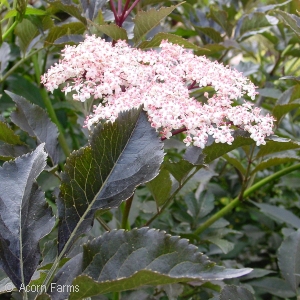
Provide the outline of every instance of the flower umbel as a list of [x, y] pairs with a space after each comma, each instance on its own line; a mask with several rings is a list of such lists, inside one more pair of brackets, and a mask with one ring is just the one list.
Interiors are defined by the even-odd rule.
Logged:
[[[204, 148], [210, 134], [216, 142], [232, 144], [233, 140], [231, 133], [233, 125], [249, 132], [257, 145], [265, 144], [265, 137], [272, 134], [273, 117], [269, 115], [264, 116], [260, 114], [260, 108], [253, 108], [251, 103], [246, 102], [242, 105], [232, 106], [233, 101], [246, 95], [254, 99], [256, 94], [255, 86], [239, 72], [216, 62], [212, 62], [203, 56], [196, 56], [191, 52], [178, 45], [172, 44], [166, 41], [161, 42], [161, 51], [144, 51], [131, 47], [124, 41], [119, 41], [114, 45], [94, 36], [87, 36], [85, 41], [76, 46], [66, 46], [62, 53], [63, 58], [43, 75], [41, 81], [50, 92], [63, 83], [67, 83], [62, 90], [66, 93], [74, 92], [73, 98], [83, 102], [90, 98], [101, 99], [101, 103], [94, 107], [93, 114], [87, 117], [86, 126], [90, 127], [102, 119], [114, 122], [120, 112], [143, 105], [152, 127], [159, 131], [164, 139], [172, 136], [172, 130], [184, 128], [187, 135], [183, 141], [188, 145], [192, 144], [199, 147]], [[202, 103], [190, 96], [190, 91], [194, 88], [199, 88], [210, 85], [216, 91], [210, 99], [206, 93], [207, 103]]]

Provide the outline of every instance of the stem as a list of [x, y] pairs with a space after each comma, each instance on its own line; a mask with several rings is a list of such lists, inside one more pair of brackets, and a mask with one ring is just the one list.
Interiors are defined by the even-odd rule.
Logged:
[[111, 229], [101, 217], [96, 217], [97, 220], [106, 231], [111, 231]]
[[118, 25], [118, 21], [119, 21], [118, 15], [114, 4], [113, 0], [110, 0], [110, 3], [111, 9], [113, 12], [115, 19], [116, 24]]
[[[296, 164], [296, 165], [291, 166], [277, 172], [261, 180], [249, 188], [245, 190], [243, 194], [243, 198], [247, 197], [248, 196], [263, 186], [272, 181], [298, 169], [300, 169], [300, 164]], [[200, 234], [216, 221], [224, 216], [237, 206], [240, 202], [239, 197], [237, 197], [234, 199], [227, 205], [211, 217], [197, 228], [194, 232], [195, 236]]]
[[130, 224], [128, 222], [129, 213], [131, 208], [132, 203], [134, 195], [134, 193], [125, 203], [125, 207], [123, 213], [122, 221], [121, 226], [122, 229], [126, 229], [130, 230]]
[[[185, 127], [172, 131], [172, 136], [173, 136], [182, 132], [186, 131], [187, 130], [186, 127]], [[168, 139], [166, 137], [162, 137], [161, 139], [162, 141]]]
[[48, 94], [44, 88], [41, 88], [41, 94], [48, 113], [52, 121], [57, 125], [59, 132], [59, 134], [58, 139], [61, 146], [66, 157], [70, 154], [71, 151], [70, 150], [66, 140], [64, 136], [64, 130], [61, 124], [58, 120], [55, 112], [50, 99], [49, 98]]
[[147, 227], [148, 226], [164, 211], [169, 205], [171, 201], [185, 184], [189, 181], [190, 178], [194, 176], [194, 175], [201, 167], [201, 166], [197, 168], [196, 168], [194, 172], [192, 172], [192, 174], [186, 178], [184, 182], [181, 184], [179, 186], [173, 193], [166, 201], [160, 210], [158, 210], [158, 212], [143, 225], [143, 227]]
[[128, 10], [125, 14], [123, 18], [124, 20], [123, 21], [127, 18], [130, 13], [139, 2], [141, 0], [135, 0], [135, 1]]
[[15, 20], [13, 24], [8, 28], [2, 36], [2, 41], [6, 39], [7, 37], [14, 29], [19, 22], [16, 20]]
[[123, 11], [119, 19], [119, 20], [121, 24], [123, 23], [125, 19], [124, 16], [129, 6], [130, 0], [126, 0], [126, 2], [124, 6]]
[[27, 55], [29, 56], [25, 57], [16, 63], [10, 70], [6, 72], [4, 76], [0, 79], [0, 82], [2, 82], [6, 80], [7, 78], [8, 77], [21, 65], [28, 59], [40, 51], [44, 49], [42, 48], [38, 49], [37, 49], [29, 54]]

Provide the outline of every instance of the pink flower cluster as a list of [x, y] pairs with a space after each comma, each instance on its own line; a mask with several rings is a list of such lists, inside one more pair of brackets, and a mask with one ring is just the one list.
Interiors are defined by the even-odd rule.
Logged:
[[[66, 83], [62, 90], [66, 93], [73, 92], [73, 98], [83, 102], [92, 97], [100, 100], [100, 104], [94, 107], [93, 114], [87, 117], [86, 126], [90, 128], [94, 124], [103, 119], [114, 122], [120, 112], [143, 105], [152, 127], [161, 133], [162, 137], [167, 138], [172, 137], [172, 130], [182, 128], [186, 134], [184, 141], [187, 145], [192, 144], [199, 147], [204, 148], [209, 135], [213, 136], [216, 142], [232, 144], [233, 140], [232, 133], [234, 126], [249, 132], [257, 145], [265, 144], [264, 138], [272, 133], [273, 117], [260, 115], [260, 109], [247, 102], [242, 105], [232, 106], [233, 100], [247, 95], [254, 100], [256, 94], [255, 86], [239, 72], [216, 62], [212, 62], [203, 56], [196, 56], [190, 51], [186, 50], [180, 46], [165, 41], [161, 42], [160, 51], [144, 51], [130, 47], [125, 41], [119, 41], [114, 45], [94, 36], [86, 36], [85, 41], [76, 46], [66, 46], [62, 53], [63, 58], [43, 75], [41, 80], [49, 91], [54, 91], [61, 83]], [[206, 92], [207, 103], [202, 103], [190, 96], [191, 89], [211, 86], [215, 92], [211, 99]]]

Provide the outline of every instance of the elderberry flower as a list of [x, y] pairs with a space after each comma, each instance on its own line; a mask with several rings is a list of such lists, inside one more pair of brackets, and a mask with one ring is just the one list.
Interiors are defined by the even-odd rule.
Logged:
[[[159, 131], [163, 138], [171, 138], [172, 130], [183, 129], [187, 136], [183, 141], [187, 146], [192, 144], [203, 149], [210, 134], [216, 142], [229, 144], [233, 143], [232, 131], [237, 127], [249, 132], [256, 145], [265, 144], [265, 137], [272, 134], [273, 117], [269, 115], [264, 116], [260, 114], [260, 108], [253, 108], [251, 103], [246, 102], [242, 105], [232, 106], [233, 100], [240, 98], [247, 94], [253, 101], [256, 93], [254, 84], [237, 71], [216, 62], [212, 62], [203, 56], [197, 56], [180, 46], [164, 41], [160, 44], [161, 51], [144, 51], [131, 47], [124, 41], [118, 41], [115, 45], [95, 36], [86, 36], [85, 41], [76, 46], [66, 46], [62, 52], [62, 59], [48, 70], [41, 78], [42, 83], [51, 92], [61, 84], [66, 83], [62, 90], [66, 93], [73, 92], [73, 99], [83, 102], [90, 98], [101, 99], [100, 104], [94, 107], [93, 113], [87, 117], [85, 124], [89, 128], [95, 123], [102, 119], [113, 122], [121, 111], [136, 108], [142, 105], [147, 114], [152, 127]], [[199, 102], [188, 93], [194, 88], [199, 88], [211, 85], [215, 92], [212, 97], [205, 93], [206, 103]]]

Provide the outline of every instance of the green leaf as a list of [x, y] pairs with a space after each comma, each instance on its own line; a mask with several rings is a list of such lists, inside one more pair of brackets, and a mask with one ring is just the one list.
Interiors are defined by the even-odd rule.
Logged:
[[220, 10], [215, 6], [210, 6], [210, 10], [209, 17], [212, 19], [222, 27], [229, 37], [231, 36], [233, 26], [232, 25], [228, 20], [228, 15], [226, 11]]
[[195, 29], [203, 33], [213, 40], [215, 43], [219, 43], [223, 41], [223, 37], [221, 36], [220, 32], [216, 31], [214, 28], [210, 27], [203, 27], [195, 26], [194, 24]]
[[241, 299], [242, 300], [255, 300], [254, 296], [253, 295], [250, 291], [243, 287], [231, 285], [226, 285], [222, 290], [220, 296], [220, 300], [231, 300], [235, 299], [237, 300]]
[[56, 126], [50, 119], [47, 113], [40, 107], [36, 105], [31, 103], [24, 98], [10, 92], [6, 91], [6, 93], [10, 96], [17, 106], [17, 110], [11, 114], [11, 119], [14, 123], [31, 136], [37, 138], [38, 143], [45, 143], [45, 148], [54, 165], [58, 163], [59, 159], [58, 136], [58, 130]]
[[20, 139], [20, 137], [14, 133], [14, 131], [5, 123], [0, 121], [0, 140], [6, 143], [13, 145], [20, 145], [24, 144]]
[[164, 166], [174, 177], [181, 185], [190, 172], [194, 167], [191, 163], [186, 160], [182, 159], [178, 162], [174, 162], [168, 161], [164, 162]]
[[251, 175], [255, 174], [257, 172], [277, 165], [291, 162], [300, 160], [300, 157], [298, 156], [294, 156], [290, 155], [288, 156], [282, 155], [284, 156], [278, 156], [272, 157], [268, 159], [263, 161], [256, 166], [254, 170], [252, 170]]
[[271, 26], [274, 24], [269, 22], [275, 21], [269, 18], [272, 18], [264, 13], [255, 12], [245, 16], [243, 19], [242, 24], [239, 31], [239, 35], [240, 37], [244, 37], [250, 35], [256, 34], [257, 31], [261, 32], [263, 30], [267, 29], [267, 27]]
[[199, 196], [198, 200], [193, 193], [190, 193], [185, 196], [184, 199], [188, 207], [188, 213], [196, 220], [200, 219], [206, 216], [213, 210], [214, 206], [214, 196], [212, 193], [208, 192], [202, 192]]
[[278, 251], [278, 264], [282, 275], [287, 282], [296, 294], [300, 283], [300, 275], [299, 277], [300, 271], [300, 228], [297, 231], [289, 235], [282, 243]]
[[9, 160], [13, 158], [15, 158], [24, 154], [28, 153], [31, 150], [25, 145], [12, 145], [7, 144], [3, 145], [0, 145], [0, 159], [3, 160]]
[[59, 229], [59, 243], [60, 251], [70, 237], [69, 244], [81, 234], [87, 231], [90, 227], [95, 211], [101, 209], [105, 209], [118, 206], [132, 195], [136, 187], [141, 184], [149, 181], [157, 175], [163, 159], [162, 143], [158, 137], [155, 130], [148, 121], [145, 111], [134, 109], [120, 114], [115, 123], [98, 124], [91, 135], [88, 146], [72, 153], [67, 160], [62, 178], [61, 191], [58, 203], [58, 209], [60, 222]]
[[225, 154], [235, 149], [240, 147], [254, 144], [254, 141], [250, 138], [248, 133], [241, 130], [236, 130], [233, 134], [234, 140], [232, 145], [225, 144], [221, 143], [216, 143], [211, 139], [210, 143], [203, 149], [193, 146], [189, 147], [186, 152], [184, 158], [191, 163], [195, 165], [199, 165], [208, 164], [215, 159], [220, 157]]
[[27, 49], [34, 38], [39, 32], [37, 27], [28, 20], [27, 19], [23, 19], [22, 22], [17, 25], [15, 31], [16, 36], [18, 36], [19, 40], [20, 48], [23, 54], [25, 54]]
[[280, 10], [276, 10], [275, 9], [274, 14], [281, 19], [284, 23], [285, 24], [293, 30], [295, 34], [297, 34], [300, 38], [300, 18], [297, 16], [293, 14], [290, 14], [284, 11]]
[[256, 158], [258, 158], [271, 154], [283, 151], [289, 150], [296, 149], [300, 148], [300, 143], [293, 141], [289, 140], [291, 139], [279, 138], [275, 136], [273, 137], [268, 137], [268, 140], [266, 141], [266, 145], [261, 145], [260, 148], [259, 152], [257, 153]]
[[46, 10], [49, 12], [52, 14], [52, 13], [58, 11], [56, 10], [60, 10], [63, 11], [72, 16], [76, 18], [80, 21], [85, 25], [87, 24], [87, 22], [86, 18], [82, 16], [82, 11], [80, 7], [76, 5], [74, 5], [71, 1], [67, 4], [62, 1], [53, 1], [55, 2], [50, 2], [50, 7]]
[[66, 24], [65, 24], [61, 26], [56, 26], [50, 29], [49, 33], [46, 39], [44, 44], [45, 46], [46, 47], [53, 44], [59, 38], [60, 38], [65, 35], [79, 34], [83, 34], [86, 29], [86, 26], [83, 24], [79, 22], [74, 22]]
[[221, 280], [227, 278], [233, 278], [245, 275], [251, 271], [251, 269], [227, 269], [216, 265], [200, 252], [197, 247], [188, 243], [188, 240], [166, 234], [165, 232], [147, 228], [142, 228], [129, 231], [119, 230], [115, 230], [105, 233], [100, 237], [84, 245], [83, 264], [83, 273], [74, 280], [72, 284], [79, 286], [79, 292], [70, 294], [70, 300], [80, 299], [113, 291], [116, 292], [124, 290], [134, 289], [146, 285], [157, 285], [181, 282], [211, 280]]
[[146, 184], [146, 185], [150, 191], [153, 197], [156, 202], [157, 206], [162, 206], [168, 199], [169, 198], [172, 187], [172, 182], [171, 180], [169, 171], [164, 168], [162, 168], [159, 173], [160, 174]]
[[262, 289], [265, 292], [269, 293], [278, 297], [287, 298], [293, 297], [296, 295], [290, 288], [286, 281], [283, 280], [279, 278], [273, 277], [264, 277], [263, 279], [252, 281], [247, 282], [254, 287]]
[[279, 221], [287, 224], [291, 226], [296, 228], [300, 228], [300, 218], [299, 218], [291, 212], [281, 207], [274, 206], [269, 204], [259, 203], [257, 203], [250, 201], [259, 208], [260, 208], [261, 212], [262, 212], [276, 221]]
[[147, 11], [139, 11], [133, 20], [135, 24], [134, 31], [134, 43], [137, 44], [141, 39], [141, 38], [154, 28], [166, 17], [176, 8], [181, 4], [176, 5], [168, 7], [163, 7], [158, 10], [154, 8], [151, 9]]
[[[33, 7], [27, 6], [26, 8], [25, 15], [39, 15], [37, 16], [47, 15], [48, 13], [47, 11], [41, 10]], [[11, 18], [17, 16], [18, 12], [16, 9], [11, 9], [11, 10], [7, 12], [7, 14], [1, 19], [3, 20]]]
[[238, 170], [240, 171], [240, 173], [244, 175], [246, 172], [246, 170], [241, 163], [240, 160], [239, 160], [229, 153], [228, 154], [224, 154], [223, 157], [224, 159]]
[[172, 34], [168, 33], [158, 33], [149, 41], [144, 41], [137, 46], [142, 49], [147, 49], [159, 47], [163, 39], [164, 40], [168, 40], [168, 42], [175, 44], [177, 44], [185, 48], [199, 51], [203, 51], [207, 54], [209, 50], [200, 47], [177, 35]]
[[44, 236], [50, 232], [54, 224], [54, 219], [51, 215], [51, 210], [48, 206], [44, 198], [44, 194], [36, 182], [36, 178], [43, 170], [46, 165], [45, 161], [47, 156], [43, 149], [43, 144], [37, 147], [35, 151], [9, 162], [5, 162], [0, 170], [0, 250], [1, 266], [17, 288], [20, 288], [21, 284], [27, 285], [30, 281], [32, 276], [35, 271], [40, 259], [39, 246], [39, 240]]
[[114, 40], [126, 40], [127, 42], [128, 38], [127, 33], [125, 29], [120, 27], [113, 23], [112, 23], [108, 25], [100, 25], [94, 24], [95, 27], [102, 32], [110, 37]]
[[221, 249], [224, 254], [226, 254], [234, 249], [234, 243], [230, 242], [227, 240], [223, 239], [213, 236], [205, 239], [214, 244]]

